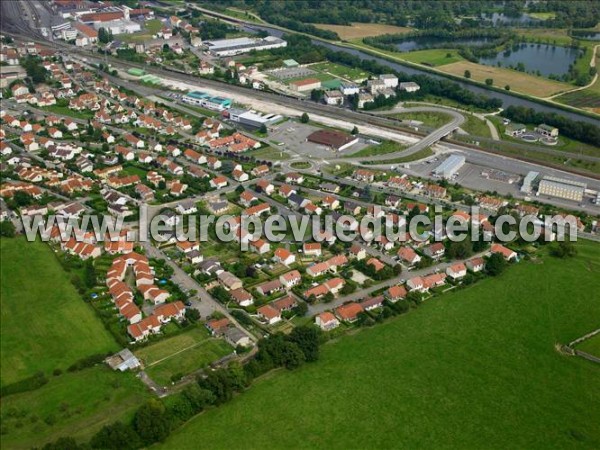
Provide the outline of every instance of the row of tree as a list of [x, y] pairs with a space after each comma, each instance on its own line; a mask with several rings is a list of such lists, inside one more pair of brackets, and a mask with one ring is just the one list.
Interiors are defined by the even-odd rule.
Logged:
[[126, 450], [142, 448], [165, 440], [173, 430], [208, 407], [221, 405], [232, 399], [235, 394], [243, 392], [252, 382], [254, 378], [274, 368], [283, 367], [294, 369], [307, 362], [318, 361], [321, 338], [320, 330], [315, 327], [297, 327], [289, 335], [275, 334], [259, 341], [257, 354], [244, 365], [237, 362], [230, 363], [228, 367], [209, 371], [199, 376], [195, 382], [179, 393], [171, 395], [167, 402], [157, 399], [151, 399], [139, 407], [130, 423], [118, 421], [105, 426], [91, 438], [89, 443], [79, 444], [72, 438], [61, 438], [43, 447], [44, 450], [81, 450], [85, 449]]

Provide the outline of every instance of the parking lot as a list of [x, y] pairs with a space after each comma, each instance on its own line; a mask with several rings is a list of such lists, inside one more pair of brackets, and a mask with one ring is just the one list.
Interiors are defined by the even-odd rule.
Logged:
[[[518, 175], [502, 172], [506, 177], [504, 182], [499, 179], [489, 178], [483, 174], [489, 172], [489, 168], [482, 166], [466, 162], [459, 170], [455, 176], [448, 180], [451, 183], [458, 183], [472, 189], [483, 191], [496, 191], [504, 195], [508, 194], [515, 195], [519, 194], [520, 182], [514, 182], [520, 179]], [[431, 172], [443, 161], [444, 157], [432, 158], [420, 163], [410, 164], [410, 171], [425, 177], [432, 177]]]
[[[307, 137], [315, 131], [321, 128], [308, 124], [304, 124], [290, 120], [275, 127], [269, 134], [269, 139], [283, 143], [281, 148], [291, 153], [299, 154], [306, 157], [319, 158], [329, 158], [340, 155], [330, 148], [320, 145], [312, 143], [306, 141]], [[360, 138], [358, 142], [340, 153], [354, 153], [370, 145], [364, 139]]]

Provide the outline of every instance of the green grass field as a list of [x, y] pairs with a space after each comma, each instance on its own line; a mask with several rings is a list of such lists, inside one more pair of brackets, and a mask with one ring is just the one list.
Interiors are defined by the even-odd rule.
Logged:
[[434, 155], [434, 153], [429, 146], [415, 153], [402, 157], [390, 159], [383, 161], [363, 161], [362, 164], [383, 164], [381, 163], [390, 164], [399, 164], [408, 163], [414, 161], [420, 160], [428, 157]]
[[116, 344], [89, 306], [85, 304], [70, 282], [68, 276], [59, 264], [48, 245], [40, 242], [27, 242], [21, 238], [8, 239], [4, 238], [0, 240], [1, 258], [1, 324], [2, 328], [1, 351], [1, 385], [13, 383], [41, 371], [48, 375], [55, 369], [65, 369], [79, 359], [94, 354], [117, 350]]
[[466, 120], [461, 127], [465, 131], [472, 135], [486, 137], [491, 137], [491, 134], [489, 128], [486, 123], [477, 117], [470, 115], [464, 114]]
[[411, 62], [431, 66], [439, 66], [464, 60], [457, 52], [456, 49], [427, 49], [429, 50], [424, 50], [402, 53], [400, 58]]
[[310, 66], [311, 69], [321, 72], [331, 74], [337, 77], [353, 81], [366, 79], [371, 73], [359, 69], [334, 63], [328, 62], [324, 62], [311, 65]]
[[223, 340], [211, 338], [207, 330], [202, 327], [197, 327], [190, 330], [135, 351], [136, 356], [142, 360], [149, 376], [155, 381], [163, 385], [168, 385], [171, 381], [171, 376], [178, 374], [185, 375], [202, 368], [208, 364], [232, 352], [232, 347]]
[[371, 145], [365, 148], [354, 153], [344, 154], [344, 157], [352, 158], [359, 157], [366, 157], [370, 156], [387, 154], [401, 151], [407, 148], [407, 146], [393, 141], [385, 141], [378, 145]]
[[311, 165], [309, 162], [305, 161], [299, 161], [295, 162], [293, 162], [289, 165], [293, 168], [298, 169], [308, 169], [312, 166]]
[[251, 156], [260, 160], [282, 161], [290, 159], [290, 156], [282, 148], [272, 147], [266, 147], [255, 150], [251, 150], [245, 153], [245, 156]]
[[591, 354], [600, 357], [600, 335], [596, 335], [584, 341], [580, 344], [576, 346], [577, 349]]
[[598, 448], [600, 444], [600, 379], [598, 366], [582, 359], [558, 354], [554, 345], [568, 342], [599, 326], [600, 306], [592, 293], [600, 291], [600, 244], [582, 242], [577, 245], [580, 254], [572, 260], [561, 260], [542, 255], [536, 262], [523, 261], [496, 279], [487, 279], [474, 286], [427, 301], [416, 311], [324, 346], [320, 361], [292, 373], [282, 370], [267, 376], [228, 404], [198, 416], [173, 434], [160, 449], [194, 449], [200, 440], [205, 448], [479, 448], [491, 449], [524, 448], [531, 449]]
[[118, 39], [127, 42], [143, 42], [149, 40], [155, 34], [161, 30], [163, 26], [162, 22], [158, 19], [153, 19], [146, 21], [144, 27], [141, 32], [132, 34], [122, 34], [118, 35]]
[[408, 112], [406, 113], [401, 113], [393, 114], [392, 117], [405, 121], [417, 121], [422, 122], [424, 126], [434, 128], [438, 128], [450, 122], [451, 120], [451, 115], [439, 112]]
[[86, 120], [91, 119], [94, 115], [93, 113], [84, 111], [76, 111], [69, 108], [66, 106], [51, 105], [53, 106], [41, 107], [40, 109], [47, 111], [51, 113], [63, 115], [78, 119]]
[[48, 384], [34, 391], [9, 396], [2, 399], [1, 410], [2, 414], [2, 435], [0, 448], [5, 449], [28, 449], [39, 446], [63, 436], [71, 436], [80, 441], [86, 441], [102, 427], [119, 419], [125, 421], [131, 418], [136, 408], [151, 395], [133, 373], [125, 373], [115, 372], [104, 365], [78, 372], [65, 374], [52, 378]]

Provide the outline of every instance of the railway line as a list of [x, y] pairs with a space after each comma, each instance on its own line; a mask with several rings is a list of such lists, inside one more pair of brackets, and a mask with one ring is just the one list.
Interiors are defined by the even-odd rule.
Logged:
[[[199, 78], [176, 69], [156, 67], [119, 59], [112, 56], [107, 56], [60, 42], [52, 41], [52, 47], [69, 55], [78, 55], [83, 59], [93, 63], [108, 62], [114, 67], [123, 69], [136, 68], [144, 70], [151, 70], [153, 74], [194, 85], [210, 87], [223, 91], [224, 86], [233, 97], [237, 94], [246, 96], [250, 95], [256, 99], [291, 108], [336, 119], [342, 119], [358, 125], [372, 125], [419, 139], [417, 143], [410, 147], [399, 152], [368, 157], [369, 161], [380, 161], [384, 163], [395, 158], [408, 156], [434, 144], [448, 136], [463, 123], [464, 117], [458, 112], [450, 109], [432, 107], [432, 111], [443, 112], [452, 116], [452, 121], [429, 134], [414, 131], [402, 126], [400, 120], [365, 112], [358, 112], [331, 106], [319, 104], [278, 93], [265, 92], [234, 85], [225, 84], [221, 82], [204, 78]], [[3, 14], [2, 24], [7, 33], [13, 36], [42, 44], [48, 45], [48, 40], [44, 38], [38, 30], [33, 29], [25, 22], [17, 11], [18, 18], [14, 20], [6, 27], [6, 18], [5, 9], [8, 8], [11, 15], [15, 15], [15, 9], [20, 2], [1, 2]], [[494, 153], [481, 148], [470, 145], [449, 141], [444, 144], [456, 150], [469, 152]], [[597, 175], [583, 172], [570, 168], [569, 172], [591, 179], [600, 179]], [[345, 162], [358, 162], [366, 158], [345, 158]], [[567, 169], [551, 164], [544, 164], [555, 169]], [[526, 160], [517, 156], [514, 160]], [[20, 0], [28, 3], [33, 0]]]
[[[227, 89], [233, 94], [248, 95], [250, 91], [252, 96], [258, 99], [284, 106], [300, 108], [310, 114], [318, 114], [337, 119], [341, 118], [349, 121], [376, 126], [418, 138], [418, 142], [409, 148], [402, 151], [402, 155], [398, 154], [391, 154], [374, 156], [369, 159], [382, 161], [399, 156], [406, 156], [419, 151], [434, 144], [450, 134], [464, 122], [464, 117], [455, 111], [442, 108], [431, 108], [433, 110], [450, 114], [453, 120], [429, 134], [416, 132], [401, 125], [401, 120], [383, 117], [365, 112], [357, 112], [341, 108], [318, 104], [283, 94], [260, 91], [234, 85], [227, 85]], [[111, 56], [102, 55], [85, 50], [75, 48], [67, 44], [53, 42], [53, 46], [73, 54], [100, 62], [108, 61], [113, 67], [125, 69], [133, 68], [148, 70], [148, 65], [118, 59]], [[157, 67], [153, 66], [151, 70], [155, 74], [191, 84], [196, 84], [223, 90], [224, 85], [222, 82], [196, 77], [175, 69]], [[43, 44], [48, 42], [38, 35], [34, 38], [20, 34], [11, 33], [16, 37], [23, 37]]]

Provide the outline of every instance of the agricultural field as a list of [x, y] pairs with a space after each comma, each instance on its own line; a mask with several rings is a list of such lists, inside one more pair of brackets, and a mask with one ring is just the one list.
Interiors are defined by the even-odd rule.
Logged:
[[42, 371], [48, 377], [56, 369], [64, 370], [77, 361], [91, 355], [119, 350], [116, 344], [90, 306], [86, 305], [69, 280], [69, 274], [64, 271], [49, 246], [39, 241], [27, 243], [24, 238], [2, 238], [0, 242], [2, 264], [0, 268], [2, 283], [0, 287], [2, 336], [1, 343], [1, 386], [13, 383]]
[[207, 365], [232, 352], [232, 347], [223, 340], [210, 337], [208, 330], [202, 327], [197, 327], [135, 351], [136, 356], [143, 362], [147, 374], [156, 382], [163, 385], [171, 384], [171, 377], [175, 375], [186, 375]]
[[332, 31], [338, 34], [342, 40], [361, 39], [365, 37], [376, 36], [387, 34], [400, 34], [412, 31], [412, 29], [407, 27], [401, 27], [392, 25], [371, 23], [352, 23], [351, 26], [343, 25], [321, 24], [313, 24], [318, 28]]
[[471, 79], [483, 83], [489, 78], [493, 79], [493, 85], [502, 88], [509, 84], [511, 90], [530, 95], [543, 98], [568, 90], [572, 89], [572, 85], [547, 79], [505, 68], [494, 67], [482, 65], [467, 61], [464, 61], [441, 66], [439, 70], [443, 72], [463, 77], [466, 69], [471, 72]]
[[71, 436], [78, 440], [85, 441], [91, 438], [100, 428], [117, 420], [127, 421], [132, 417], [135, 410], [143, 401], [153, 396], [133, 373], [114, 372], [106, 366], [102, 365], [72, 373], [67, 372], [59, 376], [53, 376], [47, 384], [36, 390], [3, 397], [1, 406], [2, 436], [0, 448], [13, 450], [28, 449], [41, 446], [62, 436]]
[[257, 381], [250, 389], [227, 404], [198, 416], [178, 430], [159, 448], [184, 450], [195, 448], [200, 440], [206, 448], [266, 448], [275, 444], [280, 448], [314, 447], [325, 448], [439, 448], [442, 441], [442, 448], [598, 448], [600, 444], [600, 379], [597, 366], [580, 358], [561, 355], [555, 344], [568, 342], [598, 326], [600, 306], [589, 294], [600, 290], [600, 244], [584, 241], [577, 244], [578, 256], [570, 260], [555, 259], [542, 250], [533, 261], [523, 261], [497, 278], [486, 279], [475, 285], [425, 302], [420, 308], [393, 320], [339, 339], [323, 347], [320, 361], [293, 372], [277, 371]]
[[461, 61], [463, 61], [463, 59], [455, 49], [427, 49], [429, 50], [424, 50], [402, 53], [400, 58], [407, 61], [432, 67], [436, 67]]

